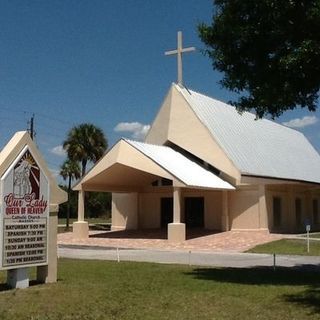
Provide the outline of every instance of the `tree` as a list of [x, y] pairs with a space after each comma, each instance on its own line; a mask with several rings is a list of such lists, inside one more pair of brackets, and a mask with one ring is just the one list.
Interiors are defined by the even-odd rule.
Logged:
[[223, 73], [222, 86], [241, 95], [237, 102], [231, 102], [241, 111], [254, 110], [259, 118], [269, 114], [274, 118], [280, 115], [285, 111], [301, 107], [315, 112], [319, 94], [320, 80], [320, 0], [261, 0], [257, 1], [245, 0], [215, 0], [212, 25], [207, 25], [203, 23], [198, 26], [199, 36], [206, 46], [205, 53], [211, 58], [213, 68]]
[[63, 144], [63, 148], [67, 151], [68, 158], [75, 161], [79, 161], [81, 164], [81, 175], [84, 176], [85, 175], [87, 163], [90, 161], [94, 163], [99, 160], [104, 153], [107, 148], [107, 141], [102, 130], [92, 124], [84, 123], [74, 127], [70, 130], [68, 134], [66, 139]]
[[[70, 194], [69, 201], [66, 202], [60, 205], [59, 206], [59, 210], [58, 217], [61, 218], [67, 218], [69, 205], [70, 203], [70, 220], [71, 218], [75, 218], [77, 217], [78, 197], [78, 192], [71, 189], [70, 192]], [[68, 186], [66, 185], [61, 184], [59, 187], [68, 193]]]
[[94, 218], [99, 218], [97, 217], [108, 219], [111, 217], [111, 193], [107, 192], [90, 192], [87, 199], [86, 203], [87, 205], [86, 209], [87, 213], [87, 217]]
[[68, 197], [67, 208], [66, 225], [66, 229], [69, 230], [69, 225], [71, 206], [71, 186], [72, 180], [80, 178], [80, 172], [81, 174], [79, 163], [75, 161], [68, 159], [62, 164], [61, 168], [60, 173], [64, 180], [68, 180]]
[[[111, 219], [111, 204], [112, 200], [111, 197], [111, 193], [107, 192], [87, 192], [86, 195], [86, 211], [85, 211], [87, 219], [94, 218], [99, 218], [107, 220]], [[71, 188], [70, 193], [70, 218], [77, 218], [78, 198], [78, 191], [73, 191]], [[59, 218], [67, 218], [68, 210], [68, 202], [59, 205]], [[68, 192], [68, 186], [64, 185], [58, 186], [67, 192]]]

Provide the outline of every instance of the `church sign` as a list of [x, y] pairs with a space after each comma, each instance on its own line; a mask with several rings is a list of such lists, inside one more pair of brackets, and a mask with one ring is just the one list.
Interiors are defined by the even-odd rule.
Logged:
[[1, 178], [1, 202], [0, 225], [2, 233], [0, 239], [0, 249], [1, 257], [0, 268], [5, 269], [11, 269], [42, 265], [46, 265], [48, 260], [48, 240], [49, 198], [49, 183], [47, 178], [33, 157], [28, 147], [25, 147]]

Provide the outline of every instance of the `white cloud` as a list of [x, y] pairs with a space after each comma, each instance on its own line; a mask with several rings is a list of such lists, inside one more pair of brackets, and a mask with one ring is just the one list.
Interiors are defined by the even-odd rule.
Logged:
[[114, 129], [115, 132], [127, 132], [131, 134], [131, 136], [130, 137], [137, 140], [143, 140], [148, 132], [150, 128], [150, 125], [144, 124], [137, 122], [119, 122]]
[[299, 118], [293, 119], [287, 122], [283, 122], [282, 124], [288, 127], [295, 128], [301, 128], [312, 125], [318, 122], [319, 119], [315, 116], [304, 116], [303, 118]]
[[54, 147], [51, 149], [50, 150], [51, 153], [58, 156], [62, 157], [66, 155], [66, 153], [62, 146], [63, 145], [59, 145], [55, 147]]

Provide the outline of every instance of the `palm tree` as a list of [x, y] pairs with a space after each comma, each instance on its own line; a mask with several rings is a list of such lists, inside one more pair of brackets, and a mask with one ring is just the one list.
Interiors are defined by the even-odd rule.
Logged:
[[66, 225], [66, 229], [69, 230], [70, 210], [71, 209], [70, 202], [71, 188], [71, 184], [73, 179], [79, 179], [80, 177], [80, 167], [78, 162], [68, 159], [62, 164], [61, 168], [60, 173], [64, 180], [68, 180], [68, 197], [67, 210]]
[[81, 175], [84, 176], [86, 171], [86, 167], [89, 160], [94, 163], [99, 160], [104, 153], [107, 148], [107, 140], [104, 135], [103, 131], [99, 128], [89, 123], [84, 123], [74, 127], [69, 131], [67, 138], [63, 143], [63, 147], [67, 152], [69, 159], [81, 162], [82, 171]]

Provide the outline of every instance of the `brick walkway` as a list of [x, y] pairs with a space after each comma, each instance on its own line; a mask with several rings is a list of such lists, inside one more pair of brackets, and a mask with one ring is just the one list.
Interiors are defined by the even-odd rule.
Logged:
[[107, 247], [157, 249], [201, 250], [205, 251], [222, 252], [242, 252], [260, 244], [280, 239], [285, 235], [271, 234], [265, 231], [233, 231], [214, 233], [207, 231], [198, 231], [188, 232], [187, 236], [187, 240], [179, 243], [171, 243], [166, 240], [166, 232], [163, 230], [144, 230], [132, 231], [116, 231], [112, 232], [98, 231], [90, 231], [90, 235], [89, 239], [83, 240], [74, 240], [71, 232], [58, 234], [58, 244], [71, 245], [82, 245]]

